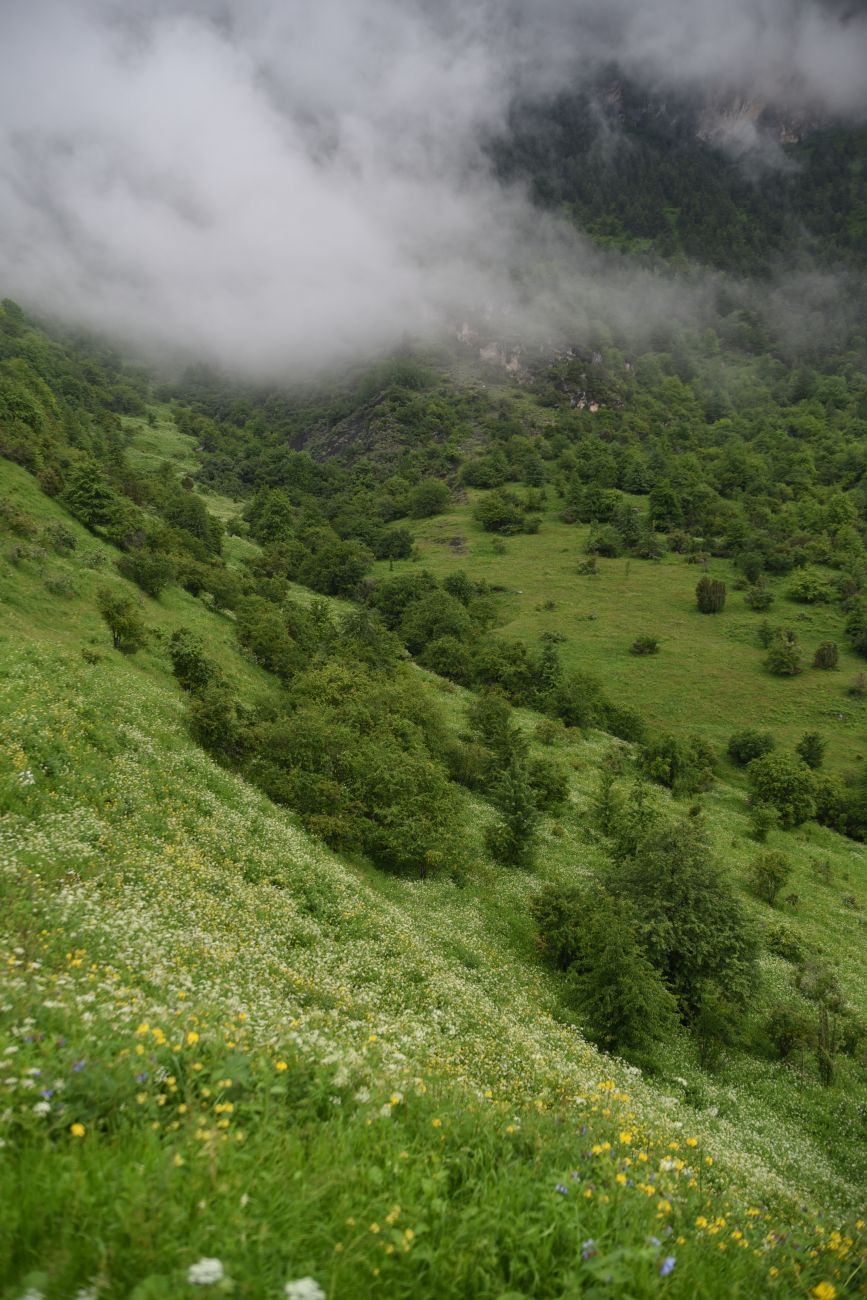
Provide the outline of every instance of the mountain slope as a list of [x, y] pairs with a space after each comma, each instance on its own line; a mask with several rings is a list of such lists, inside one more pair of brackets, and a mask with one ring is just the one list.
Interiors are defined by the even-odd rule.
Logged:
[[[45, 524], [60, 520], [77, 534], [78, 550], [53, 565], [75, 584], [75, 594], [49, 595], [26, 561], [4, 568], [2, 869], [7, 976], [4, 1006], [4, 1217], [0, 1248], [10, 1297], [34, 1273], [52, 1298], [104, 1276], [106, 1295], [182, 1295], [184, 1269], [200, 1255], [219, 1256], [245, 1296], [273, 1295], [286, 1276], [314, 1273], [332, 1296], [534, 1295], [631, 1294], [755, 1294], [767, 1285], [797, 1293], [826, 1278], [844, 1279], [854, 1266], [846, 1221], [858, 1204], [857, 1169], [832, 1168], [819, 1140], [805, 1132], [788, 1089], [765, 1092], [757, 1074], [752, 1103], [683, 1066], [691, 1079], [654, 1081], [600, 1054], [557, 1017], [557, 982], [536, 962], [523, 917], [538, 878], [485, 869], [459, 889], [452, 881], [407, 882], [338, 858], [300, 831], [292, 819], [194, 747], [158, 639], [135, 659], [113, 653], [91, 602], [100, 574], [87, 566], [92, 540], [15, 467], [4, 466], [5, 483]], [[144, 607], [150, 624], [192, 623], [222, 641], [221, 663], [250, 698], [268, 685], [223, 639], [226, 620], [175, 590]], [[580, 744], [579, 801], [607, 740], [596, 736]], [[553, 838], [545, 851], [540, 879], [569, 870]], [[711, 812], [720, 835], [730, 819], [723, 790]], [[855, 1131], [836, 1135], [841, 1166], [858, 1141]], [[817, 1218], [799, 1216], [803, 1203], [817, 1205]], [[662, 1277], [668, 1252], [678, 1264]]]

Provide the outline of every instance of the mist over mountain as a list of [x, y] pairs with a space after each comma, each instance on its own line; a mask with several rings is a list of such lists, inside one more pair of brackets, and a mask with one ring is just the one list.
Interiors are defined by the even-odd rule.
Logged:
[[[512, 138], [515, 104], [550, 105], [559, 96], [591, 91], [590, 119], [598, 88], [624, 78], [647, 97], [696, 101], [696, 131], [711, 135], [722, 121], [724, 140], [760, 163], [763, 120], [851, 125], [867, 113], [867, 19], [859, 7], [777, 0], [738, 0], [736, 4], [581, 0], [499, 4], [326, 0], [318, 5], [160, 0], [134, 7], [105, 0], [83, 0], [74, 6], [41, 0], [0, 14], [4, 75], [0, 84], [0, 277], [7, 291], [42, 312], [105, 331], [158, 357], [200, 356], [250, 372], [292, 374], [394, 346], [407, 335], [430, 339], [468, 314], [501, 315], [527, 333], [579, 329], [601, 314], [618, 327], [679, 314], [700, 319], [708, 286], [661, 284], [658, 275], [607, 259], [562, 215], [540, 216], [533, 167], [497, 168], [490, 141]], [[609, 115], [606, 132], [621, 129]]]

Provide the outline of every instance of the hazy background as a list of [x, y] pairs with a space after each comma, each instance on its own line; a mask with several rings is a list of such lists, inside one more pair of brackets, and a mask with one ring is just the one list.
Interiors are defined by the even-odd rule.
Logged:
[[761, 102], [787, 114], [858, 119], [867, 115], [867, 18], [862, 4], [788, 0], [329, 0], [35, 0], [15, 5], [6, 1], [0, 16], [0, 291], [30, 307], [104, 330], [155, 355], [195, 355], [263, 374], [292, 374], [451, 328], [469, 313], [506, 311], [514, 328], [568, 330], [602, 314], [617, 324], [702, 309], [708, 283], [669, 283], [602, 258], [570, 230], [533, 210], [520, 190], [506, 191], [493, 177], [481, 142], [504, 128], [510, 103], [580, 86], [616, 60], [622, 72], [657, 93], [697, 92], [710, 103]]

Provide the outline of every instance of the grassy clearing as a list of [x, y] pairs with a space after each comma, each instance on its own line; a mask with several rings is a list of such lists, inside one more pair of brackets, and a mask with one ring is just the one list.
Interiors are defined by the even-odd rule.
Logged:
[[[857, 1289], [863, 1160], [856, 1096], [756, 1058], [734, 1058], [714, 1077], [699, 1071], [687, 1042], [673, 1045], [662, 1075], [651, 1078], [597, 1052], [560, 1011], [557, 981], [536, 959], [526, 903], [541, 881], [589, 871], [602, 860], [584, 816], [607, 737], [567, 735], [558, 744], [574, 773], [570, 806], [548, 832], [534, 876], [477, 865], [466, 880], [406, 881], [339, 858], [305, 835], [293, 820], [193, 746], [161, 642], [181, 622], [200, 633], [243, 698], [254, 701], [273, 685], [235, 652], [231, 622], [175, 588], [143, 606], [155, 637], [134, 659], [113, 653], [92, 598], [112, 569], [87, 567], [95, 540], [64, 518], [79, 540], [71, 557], [47, 562], [68, 575], [73, 594], [51, 596], [39, 565], [0, 563], [0, 874], [3, 995], [0, 1011], [0, 1295], [16, 1300], [32, 1285], [54, 1300], [96, 1284], [99, 1296], [160, 1300], [196, 1293], [185, 1273], [200, 1256], [218, 1256], [241, 1297], [277, 1296], [288, 1277], [315, 1276], [330, 1297], [807, 1295], [821, 1282]], [[812, 828], [771, 839], [794, 857], [802, 906], [784, 921], [836, 964], [846, 995], [857, 1002], [867, 989], [862, 914], [842, 904], [843, 892], [867, 902], [864, 851], [829, 833]], [[722, 783], [702, 801], [717, 843], [740, 873], [751, 858], [741, 795]], [[45, 522], [62, 514], [20, 469], [3, 464], [4, 489]], [[464, 694], [425, 673], [455, 727], [462, 726]], [[766, 1001], [791, 980], [785, 962], [766, 960]]]
[[[578, 575], [578, 564], [586, 559], [587, 526], [562, 524], [552, 504], [538, 534], [509, 537], [502, 554], [471, 517], [478, 493], [471, 491], [467, 500], [440, 516], [413, 524], [419, 560], [378, 564], [379, 573], [398, 572], [421, 564], [439, 578], [461, 567], [474, 579], [500, 588], [501, 635], [537, 642], [543, 632], [560, 632], [567, 640], [558, 647], [564, 666], [584, 668], [600, 677], [612, 697], [634, 704], [653, 727], [682, 736], [699, 733], [723, 753], [729, 734], [750, 724], [771, 730], [780, 744], [791, 747], [806, 730], [818, 730], [828, 739], [828, 770], [852, 770], [867, 753], [864, 736], [867, 703], [850, 698], [846, 689], [865, 663], [847, 648], [840, 611], [830, 605], [803, 606], [786, 598], [790, 577], [770, 582], [776, 601], [766, 615], [753, 612], [744, 603], [744, 592], [734, 590], [734, 570], [725, 560], [711, 560], [707, 571], [728, 583], [727, 607], [720, 615], [701, 615], [695, 607], [695, 585], [703, 570], [672, 554], [657, 562], [625, 558], [597, 560], [598, 577]], [[776, 678], [763, 667], [764, 652], [757, 642], [757, 629], [764, 619], [796, 629], [808, 665], [821, 640], [838, 641], [841, 662], [835, 672], [807, 669], [797, 678]], [[629, 654], [631, 643], [641, 634], [660, 637], [660, 654], [643, 658]]]

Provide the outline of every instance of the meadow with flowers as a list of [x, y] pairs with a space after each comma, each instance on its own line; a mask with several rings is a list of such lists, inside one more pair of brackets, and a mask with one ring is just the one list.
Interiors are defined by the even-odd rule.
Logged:
[[[0, 1294], [4, 1300], [160, 1300], [227, 1295], [315, 1300], [361, 1297], [805, 1296], [823, 1300], [865, 1292], [865, 1092], [854, 1064], [824, 1089], [801, 1061], [782, 1066], [736, 1050], [714, 1072], [700, 1069], [686, 1039], [675, 1038], [655, 1074], [598, 1051], [563, 1007], [557, 975], [540, 960], [527, 907], [540, 885], [593, 874], [602, 848], [586, 833], [587, 811], [610, 737], [588, 728], [557, 741], [571, 771], [568, 809], [545, 825], [535, 871], [498, 869], [484, 855], [481, 800], [469, 805], [470, 870], [421, 880], [382, 872], [361, 856], [335, 853], [240, 775], [219, 765], [193, 741], [165, 647], [181, 623], [205, 637], [239, 695], [253, 701], [277, 692], [273, 679], [238, 651], [230, 619], [177, 588], [142, 603], [150, 638], [135, 657], [116, 653], [95, 605], [97, 544], [17, 466], [2, 464], [3, 489], [46, 524], [62, 521], [78, 538], [72, 555], [51, 560], [54, 591], [33, 563], [0, 561], [0, 961]], [[867, 970], [862, 918], [814, 868], [817, 856], [863, 907], [867, 878], [862, 847], [814, 825], [771, 835], [792, 857], [802, 904], [792, 923], [802, 941], [829, 952], [846, 999], [863, 1007]], [[750, 859], [741, 794], [720, 781], [704, 798], [704, 816], [738, 876]], [[461, 726], [466, 694], [432, 674], [413, 671], [450, 726]], [[766, 951], [761, 960], [765, 999], [789, 981], [787, 962]], [[518, 722], [530, 735], [540, 720], [521, 710]]]

